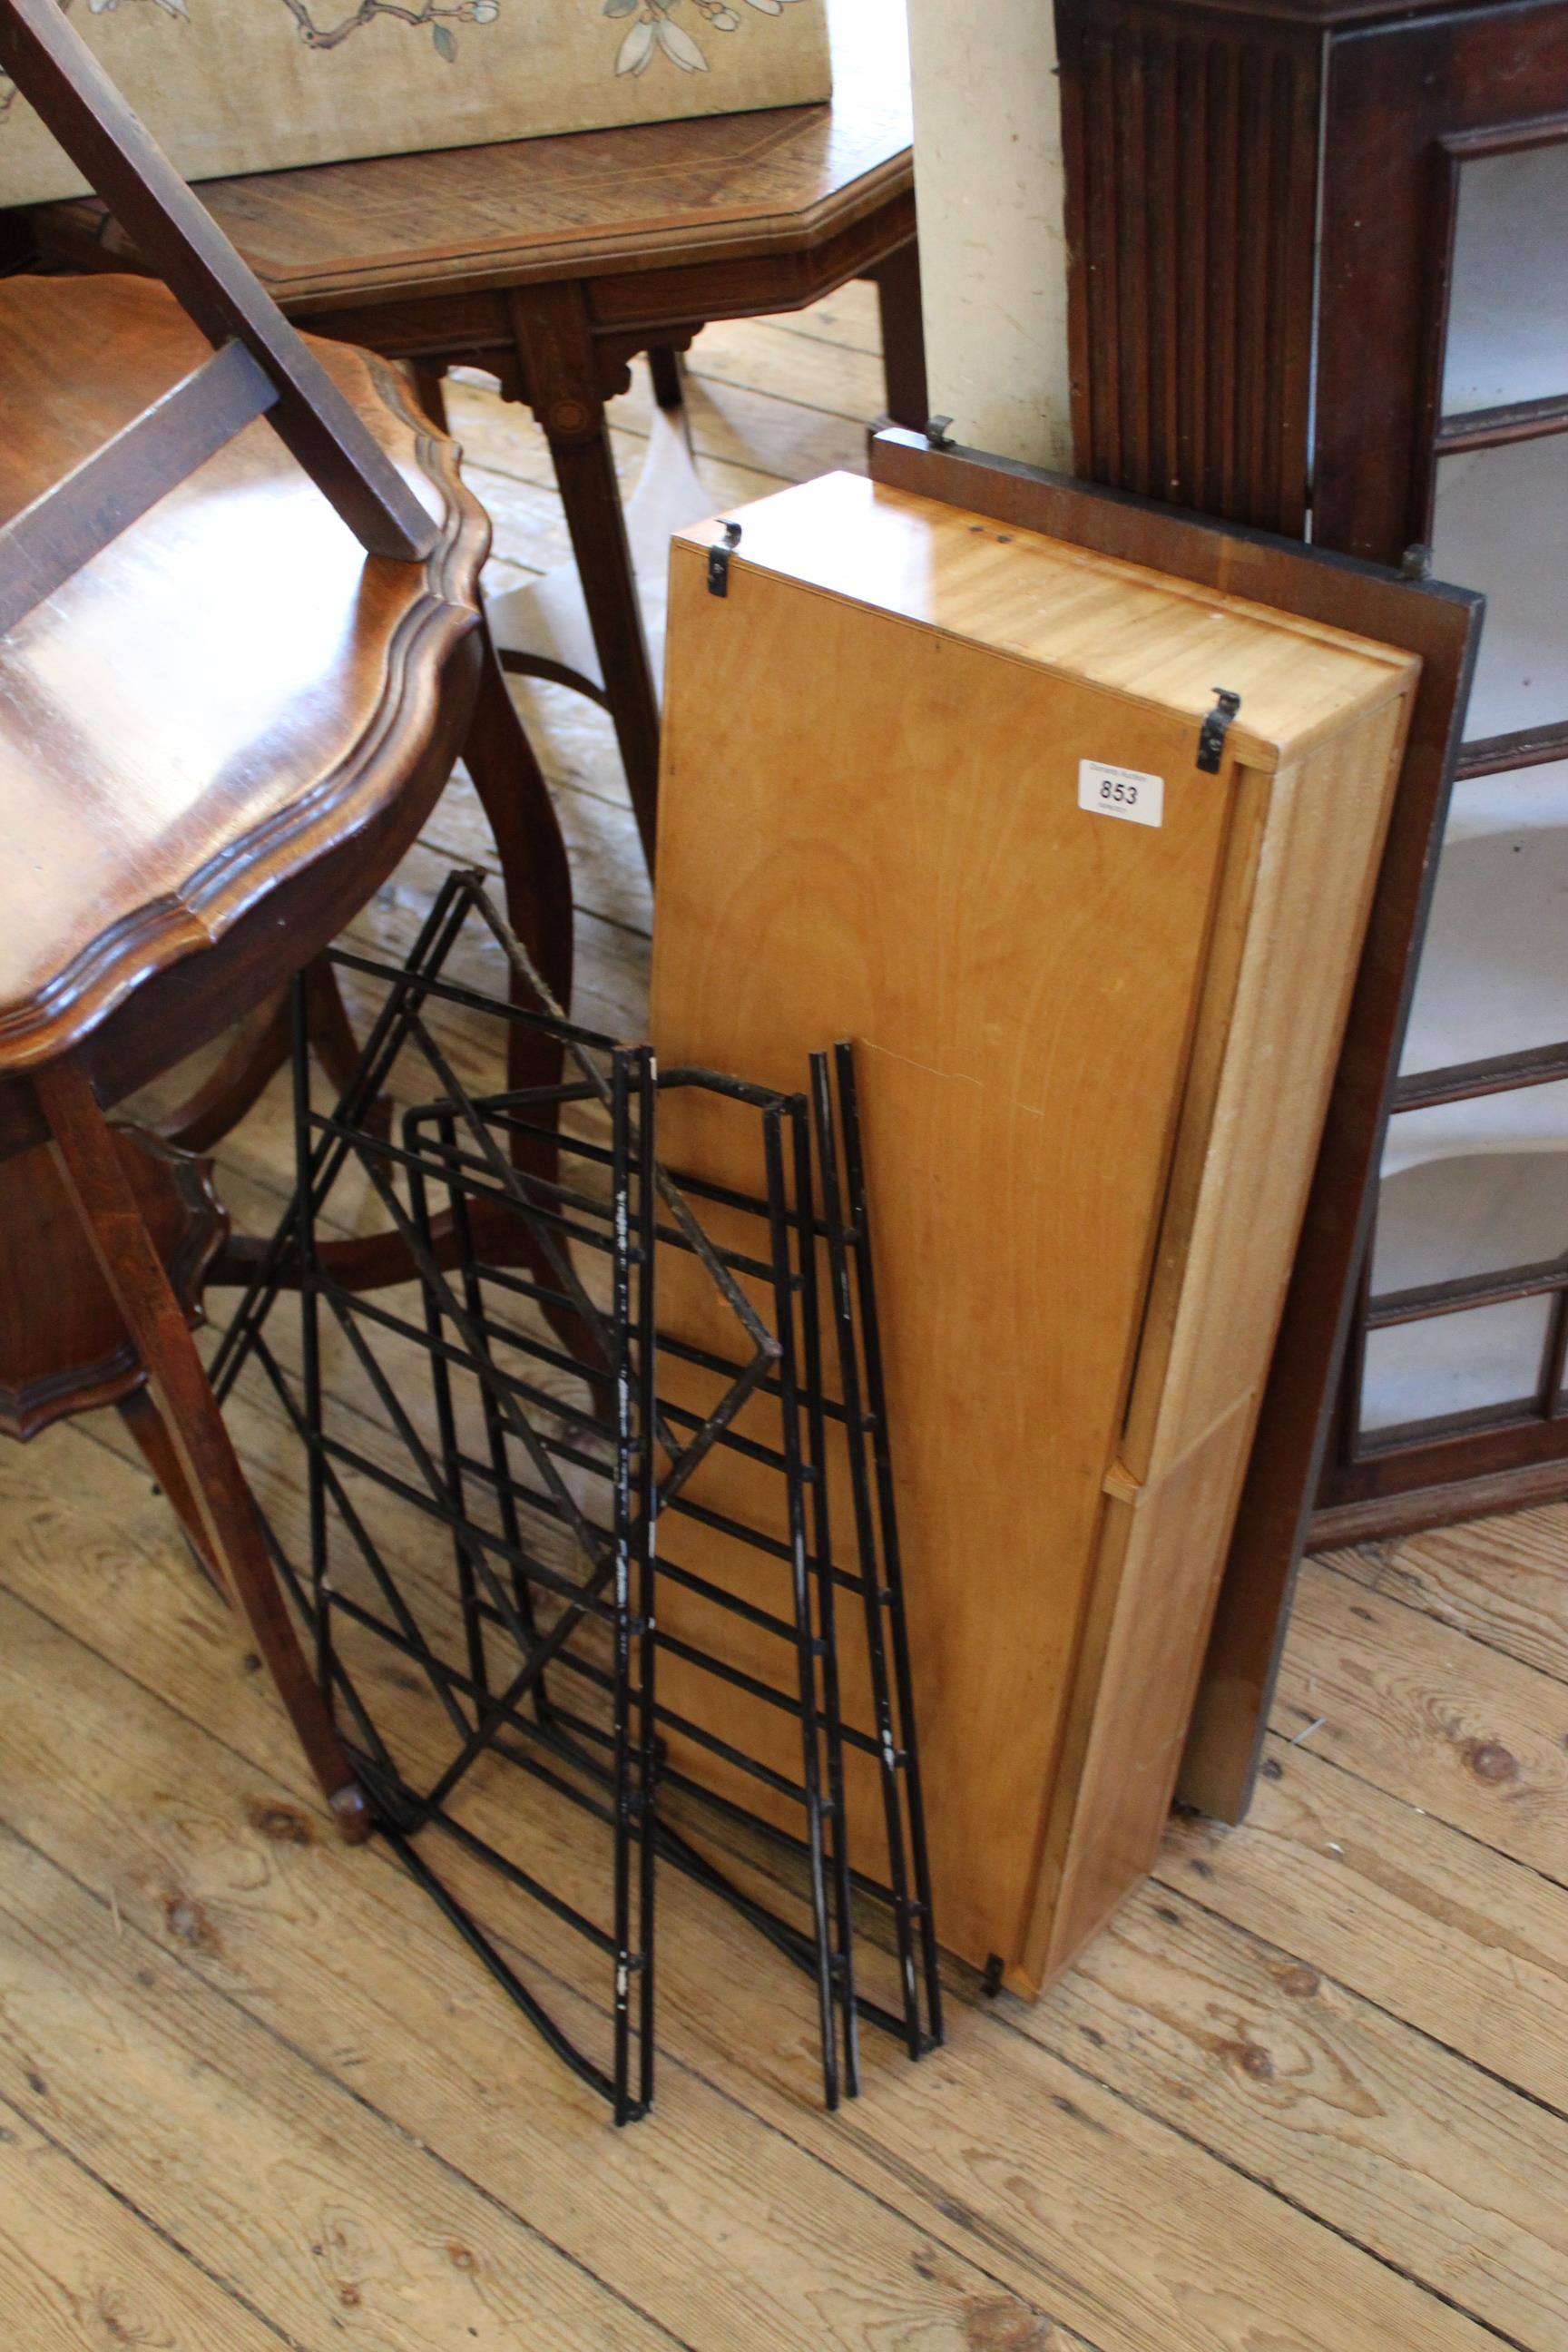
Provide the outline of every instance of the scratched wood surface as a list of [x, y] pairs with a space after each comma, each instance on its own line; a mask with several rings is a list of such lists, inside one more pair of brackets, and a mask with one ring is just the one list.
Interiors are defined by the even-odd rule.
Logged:
[[[0, 2340], [22, 2352], [109, 2352], [130, 2342], [188, 2352], [451, 2352], [685, 2347], [700, 2352], [1556, 2352], [1568, 2341], [1568, 1511], [1557, 1508], [1337, 1555], [1306, 1570], [1254, 1818], [1239, 1831], [1174, 1822], [1152, 1880], [1033, 2010], [952, 1969], [950, 2047], [914, 2071], [873, 2048], [865, 2098], [841, 2120], [820, 2113], [799, 1982], [735, 1922], [671, 1880], [661, 1921], [661, 2084], [655, 2118], [621, 2137], [515, 2019], [386, 1855], [333, 1843], [278, 1712], [107, 1420], [0, 1452]], [[874, 307], [854, 288], [797, 320], [722, 330], [698, 345], [691, 422], [715, 507], [858, 458], [859, 424], [876, 404]], [[529, 705], [577, 862], [584, 1011], [595, 1024], [637, 1028], [646, 978], [647, 897], [605, 727], [596, 714], [547, 689]], [[560, 529], [539, 438], [476, 383], [455, 399], [473, 483], [497, 517], [501, 581], [556, 560]], [[459, 789], [356, 929], [361, 938], [405, 945], [447, 865], [486, 853], [481, 824]], [[224, 1150], [222, 1181], [236, 1212], [261, 1223], [287, 1182], [287, 1105], [278, 1090]], [[571, 2009], [572, 1948], [520, 1898], [468, 1875], [458, 1885]], [[236, 1429], [277, 1511], [300, 1507], [274, 1426], [252, 1412]], [[633, 476], [647, 408], [641, 387], [619, 408], [617, 452]]]

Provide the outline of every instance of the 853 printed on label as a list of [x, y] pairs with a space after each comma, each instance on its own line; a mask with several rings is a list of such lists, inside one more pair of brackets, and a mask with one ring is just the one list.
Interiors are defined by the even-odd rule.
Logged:
[[1163, 779], [1159, 776], [1084, 759], [1079, 762], [1078, 799], [1080, 809], [1154, 828], [1163, 824]]

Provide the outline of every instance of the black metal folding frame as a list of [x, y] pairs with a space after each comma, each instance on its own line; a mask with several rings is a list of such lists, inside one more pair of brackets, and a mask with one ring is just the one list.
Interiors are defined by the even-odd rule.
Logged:
[[[859, 2089], [859, 2023], [886, 2028], [916, 2057], [941, 2037], [940, 1997], [852, 1055], [815, 1059], [812, 1101], [699, 1070], [656, 1075], [652, 1055], [564, 1021], [476, 873], [446, 883], [402, 969], [340, 947], [339, 970], [383, 996], [353, 1076], [331, 1113], [312, 1106], [301, 990], [296, 1003], [296, 1193], [219, 1349], [213, 1377], [226, 1398], [247, 1363], [258, 1367], [308, 1460], [303, 1559], [269, 1527], [276, 1567], [311, 1637], [320, 1683], [341, 1719], [387, 1840], [520, 2010], [623, 2124], [646, 2113], [653, 2094], [655, 1862], [666, 1860], [726, 1899], [814, 1979], [826, 2104]], [[518, 1971], [415, 1843], [427, 1827], [440, 1831], [611, 1963], [610, 2047], [596, 2053]], [[496, 1757], [608, 1830], [608, 1882], [596, 1913], [456, 1811]], [[657, 1158], [657, 1105], [675, 1090], [721, 1096], [755, 1126], [756, 1192], [670, 1176]], [[799, 1729], [799, 1780], [661, 1702], [655, 1684], [661, 1654], [787, 1715]], [[323, 1244], [338, 1185], [356, 1171], [402, 1241], [417, 1308], [344, 1286]], [[721, 1864], [657, 1812], [661, 1780], [804, 1870], [808, 1927], [744, 1891]], [[557, 1083], [475, 1095], [437, 1032], [438, 1013], [525, 1024], [563, 1058]], [[659, 1580], [698, 1591], [732, 1622], [781, 1643], [778, 1684], [658, 1623]], [[720, 1515], [691, 1486], [713, 1448], [736, 1448], [782, 1480], [785, 1539]], [[658, 1270], [668, 1252], [696, 1263], [735, 1333], [731, 1351], [700, 1349], [658, 1329]], [[853, 1867], [845, 1799], [845, 1746], [878, 1759], [889, 1868], [886, 1883]], [[440, 1528], [450, 1546], [451, 1580], [393, 1561], [378, 1534], [382, 1497]], [[668, 1764], [665, 1736], [710, 1755], [798, 1818], [787, 1832]], [[855, 1905], [867, 1897], [889, 1911], [900, 1983], [891, 2004], [856, 1985]], [[867, 1724], [844, 1721], [835, 1603], [847, 1592], [864, 1611]], [[742, 1562], [734, 1591], [683, 1569], [669, 1542], [682, 1518], [720, 1533]], [[843, 1427], [853, 1499], [855, 1565], [835, 1559], [827, 1493], [828, 1423]], [[506, 955], [510, 1000], [452, 978], [452, 955], [468, 927]], [[663, 1395], [658, 1366], [679, 1360], [719, 1378], [720, 1392], [700, 1414]], [[322, 1375], [325, 1318], [365, 1401], [356, 1418]], [[412, 1064], [435, 1090], [387, 1127], [384, 1097]], [[298, 1361], [288, 1362], [272, 1318], [285, 1291], [299, 1294]], [[819, 1258], [828, 1278], [838, 1394], [826, 1391]], [[704, 1227], [704, 1206], [725, 1213], [723, 1246]], [[766, 1580], [783, 1566], [788, 1599], [773, 1606]], [[411, 1729], [410, 1688], [426, 1710]]]

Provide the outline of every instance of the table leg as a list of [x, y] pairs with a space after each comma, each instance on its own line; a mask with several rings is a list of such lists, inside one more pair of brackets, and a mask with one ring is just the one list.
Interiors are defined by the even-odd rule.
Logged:
[[878, 287], [884, 352], [884, 366], [888, 413], [893, 424], [921, 431], [930, 416], [918, 246], [912, 239], [868, 273]]
[[[570, 866], [556, 812], [536, 755], [510, 695], [481, 598], [479, 682], [463, 757], [491, 831], [502, 876], [509, 919], [562, 1008], [570, 1010], [574, 949], [574, 898]], [[421, 405], [441, 430], [448, 430], [442, 369], [421, 366], [413, 371]]]
[[[486, 624], [481, 622], [481, 677], [463, 756], [495, 841], [510, 921], [561, 1007], [570, 1011], [573, 982], [574, 899], [570, 865], [557, 814], [541, 768], [515, 708]], [[513, 1084], [529, 1083], [523, 1074], [513, 1072]]]
[[657, 345], [649, 348], [647, 355], [654, 394], [658, 406], [668, 411], [678, 411], [684, 405], [680, 353], [673, 346]]
[[421, 407], [433, 423], [444, 433], [449, 432], [445, 393], [445, 370], [438, 365], [429, 366], [412, 363], [412, 371], [416, 390]]
[[[288, 992], [283, 990], [237, 1024], [219, 1059], [195, 1091], [157, 1122], [154, 1132], [176, 1150], [197, 1154], [209, 1152], [242, 1120], [289, 1059], [292, 1049]], [[322, 958], [310, 966], [311, 1038], [326, 1076], [340, 1092], [346, 1087], [359, 1059], [359, 1047], [333, 968]], [[384, 1101], [373, 1118], [380, 1132], [389, 1132], [390, 1106]]]
[[[574, 896], [568, 856], [552, 800], [511, 698], [486, 624], [481, 623], [483, 644], [480, 682], [464, 756], [495, 840], [503, 878], [508, 919], [526, 950], [560, 1011], [570, 1013], [574, 967]], [[508, 1084], [514, 1088], [554, 1086], [562, 1076], [563, 1050], [537, 1030], [514, 1023], [508, 1036]], [[475, 1202], [469, 1220], [487, 1233], [486, 1252], [493, 1265], [524, 1264], [548, 1289], [557, 1279], [552, 1267], [528, 1244], [520, 1249], [515, 1220], [485, 1202]], [[568, 1347], [585, 1363], [596, 1360], [598, 1346], [574, 1310], [552, 1304], [544, 1310]], [[511, 1149], [515, 1165], [549, 1181], [559, 1173], [554, 1148], [514, 1135]], [[435, 1221], [433, 1238], [438, 1254], [449, 1242], [450, 1214], [446, 1212]], [[536, 1010], [532, 993], [513, 980], [512, 1002]], [[535, 1115], [542, 1126], [553, 1127], [558, 1112], [543, 1108]]]
[[117, 1408], [124, 1426], [136, 1442], [155, 1484], [179, 1521], [190, 1549], [205, 1576], [226, 1604], [230, 1600], [220, 1570], [210, 1551], [201, 1512], [188, 1486], [183, 1466], [157, 1406], [146, 1387], [142, 1387], [120, 1401]]
[[199, 1514], [205, 1556], [220, 1567], [344, 1837], [356, 1843], [369, 1834], [373, 1819], [321, 1694], [310, 1676], [268, 1559], [260, 1517], [206, 1377], [186, 1320], [122, 1165], [113, 1135], [84, 1073], [66, 1059], [38, 1072], [33, 1084], [50, 1129], [50, 1150], [111, 1296], [149, 1377], [168, 1441], [177, 1462], [183, 1496]]
[[508, 299], [527, 396], [549, 442], [645, 856], [652, 866], [655, 838], [658, 762], [658, 706], [610, 446], [598, 363], [582, 287], [562, 282], [513, 290]]

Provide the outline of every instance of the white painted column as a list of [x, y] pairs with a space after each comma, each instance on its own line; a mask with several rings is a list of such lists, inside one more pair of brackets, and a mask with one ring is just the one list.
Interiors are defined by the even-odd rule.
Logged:
[[1016, 459], [1067, 470], [1071, 461], [1059, 109], [1053, 11], [1046, 0], [908, 0], [922, 281], [931, 407], [952, 415], [954, 438]]

